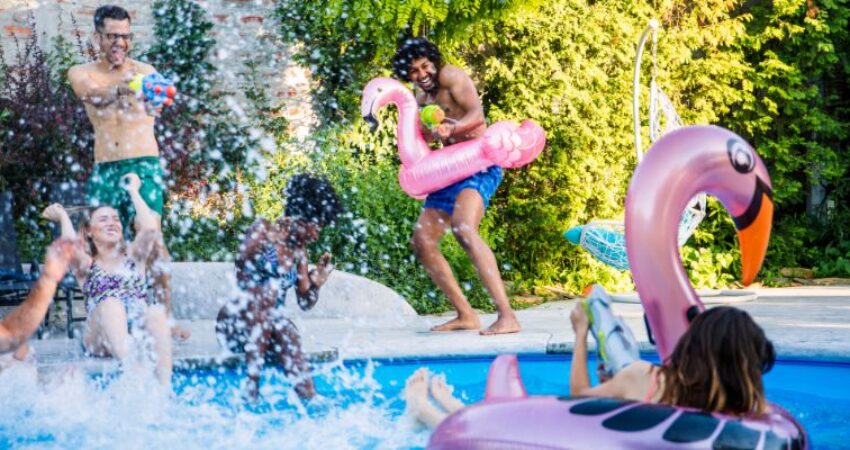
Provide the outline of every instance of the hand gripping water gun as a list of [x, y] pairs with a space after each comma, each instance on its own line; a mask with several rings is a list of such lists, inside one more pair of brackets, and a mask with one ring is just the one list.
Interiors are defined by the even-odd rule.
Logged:
[[152, 73], [146, 76], [138, 73], [127, 86], [137, 94], [141, 93], [147, 102], [151, 103], [155, 107], [162, 105], [168, 106], [173, 103], [173, 99], [176, 94], [176, 88], [172, 82], [158, 73]]
[[420, 112], [420, 120], [427, 128], [432, 129], [440, 125], [445, 119], [445, 113], [437, 104], [430, 104], [423, 107]]
[[611, 306], [611, 298], [600, 285], [593, 285], [588, 296], [580, 302], [589, 319], [592, 333], [597, 343], [597, 352], [604, 364], [604, 371], [610, 378], [631, 363], [640, 359], [638, 344], [631, 330], [621, 318], [614, 316]]

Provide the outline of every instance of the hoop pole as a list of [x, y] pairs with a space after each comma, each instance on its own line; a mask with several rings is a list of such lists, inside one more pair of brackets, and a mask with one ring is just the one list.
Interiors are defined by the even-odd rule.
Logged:
[[639, 106], [640, 94], [640, 76], [641, 62], [645, 44], [651, 32], [654, 39], [659, 25], [657, 20], [651, 19], [646, 29], [642, 33], [637, 48], [633, 80], [633, 104], [634, 132], [637, 162], [640, 163], [643, 155], [641, 139], [641, 130]]

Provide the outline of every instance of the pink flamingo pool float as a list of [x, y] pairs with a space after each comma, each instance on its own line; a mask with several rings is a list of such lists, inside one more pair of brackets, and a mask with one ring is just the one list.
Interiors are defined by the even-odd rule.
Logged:
[[361, 105], [361, 114], [368, 121], [376, 125], [375, 115], [386, 104], [395, 104], [399, 111], [397, 130], [397, 144], [401, 161], [399, 180], [402, 189], [411, 197], [420, 198], [495, 165], [505, 168], [517, 168], [532, 162], [545, 146], [545, 133], [541, 127], [528, 119], [519, 126], [510, 121], [500, 121], [487, 128], [482, 137], [446, 146], [432, 151], [423, 137], [420, 127], [418, 105], [412, 92], [401, 83], [391, 78], [377, 78], [370, 81], [363, 90]]
[[[691, 126], [672, 132], [659, 140], [636, 170], [627, 195], [625, 225], [628, 257], [638, 292], [656, 341], [659, 356], [663, 361], [671, 352], [693, 316], [705, 308], [689, 283], [678, 252], [677, 231], [682, 210], [693, 196], [703, 191], [716, 196], [733, 217], [740, 241], [744, 284], [752, 282], [761, 266], [767, 248], [773, 212], [770, 178], [762, 161], [745, 141], [730, 131], [715, 126]], [[740, 417], [709, 413], [698, 410], [608, 398], [566, 398], [550, 396], [528, 396], [522, 383], [516, 356], [503, 354], [491, 364], [485, 400], [455, 413], [445, 419], [431, 437], [428, 448], [435, 450], [460, 449], [733, 449], [809, 449], [809, 440], [802, 426], [780, 406], [771, 405], [772, 413], [759, 417]]]

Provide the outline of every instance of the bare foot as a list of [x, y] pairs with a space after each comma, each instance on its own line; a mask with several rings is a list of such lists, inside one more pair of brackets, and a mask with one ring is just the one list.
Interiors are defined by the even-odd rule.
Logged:
[[481, 335], [491, 335], [502, 334], [517, 333], [521, 330], [519, 323], [514, 315], [508, 316], [501, 316], [489, 327], [487, 329], [480, 332]]
[[439, 405], [443, 408], [450, 414], [463, 408], [465, 404], [453, 395], [453, 387], [447, 384], [446, 380], [444, 375], [433, 376], [431, 380], [430, 389], [431, 394]]
[[407, 379], [403, 395], [406, 401], [406, 413], [416, 420], [432, 429], [437, 427], [447, 414], [437, 409], [430, 400], [428, 396], [428, 381], [429, 373], [427, 368], [420, 368]]
[[427, 400], [428, 394], [428, 383], [430, 374], [427, 368], [423, 367], [415, 371], [406, 381], [405, 387], [403, 391], [403, 395], [409, 406], [419, 400]]
[[480, 322], [476, 314], [469, 317], [464, 317], [458, 316], [458, 317], [440, 325], [435, 326], [431, 328], [431, 331], [440, 332], [446, 331], [469, 330], [476, 330], [480, 329]]

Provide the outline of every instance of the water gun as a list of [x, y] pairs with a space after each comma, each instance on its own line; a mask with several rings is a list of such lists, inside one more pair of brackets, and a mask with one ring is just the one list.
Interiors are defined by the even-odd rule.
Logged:
[[420, 112], [420, 119], [423, 124], [430, 129], [432, 129], [442, 124], [446, 117], [444, 112], [437, 104], [430, 104], [423, 107]]
[[614, 316], [611, 306], [611, 298], [601, 286], [593, 285], [588, 296], [580, 302], [589, 319], [592, 333], [597, 343], [597, 354], [603, 362], [603, 370], [608, 377], [612, 377], [618, 372], [633, 362], [640, 359], [638, 344], [631, 330], [621, 318]]
[[176, 94], [176, 88], [172, 82], [158, 73], [152, 73], [148, 75], [137, 74], [129, 83], [128, 87], [135, 92], [142, 95], [146, 101], [150, 103], [155, 107], [162, 105], [168, 106], [171, 105]]

